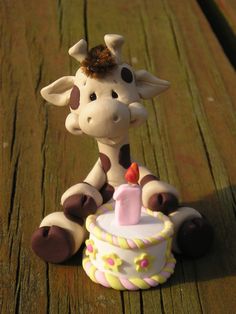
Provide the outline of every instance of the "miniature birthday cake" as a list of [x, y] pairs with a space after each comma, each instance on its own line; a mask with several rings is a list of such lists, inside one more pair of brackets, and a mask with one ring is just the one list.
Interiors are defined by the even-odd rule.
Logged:
[[[83, 263], [83, 267], [87, 274], [94, 282], [99, 283], [106, 287], [111, 287], [118, 290], [130, 290], [145, 289], [156, 286], [166, 281], [174, 271], [175, 261], [171, 252], [172, 236], [174, 231], [172, 222], [166, 216], [159, 212], [154, 212], [139, 205], [139, 199], [136, 185], [131, 181], [132, 185], [124, 184], [118, 187], [114, 195], [115, 202], [108, 203], [100, 207], [96, 215], [90, 215], [86, 221], [86, 227], [90, 234], [89, 238], [86, 242], [86, 247], [84, 251]], [[130, 207], [136, 220], [132, 221], [129, 213]], [[136, 198], [132, 199], [133, 195]]]

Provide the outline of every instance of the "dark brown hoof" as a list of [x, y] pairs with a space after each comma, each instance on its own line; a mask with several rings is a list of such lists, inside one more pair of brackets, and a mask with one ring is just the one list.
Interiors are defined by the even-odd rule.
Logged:
[[32, 248], [35, 253], [46, 262], [55, 263], [60, 263], [66, 260], [72, 256], [74, 248], [74, 241], [70, 233], [66, 229], [56, 226], [52, 226], [50, 227], [42, 227], [36, 230], [33, 235], [31, 241]]
[[72, 220], [77, 219], [79, 218], [84, 219], [88, 216], [95, 213], [97, 209], [97, 206], [94, 199], [92, 197], [82, 194], [77, 194], [71, 196], [66, 199], [63, 205], [64, 210], [64, 214], [70, 219]]
[[177, 242], [183, 256], [194, 258], [200, 257], [206, 254], [209, 250], [213, 242], [214, 236], [214, 232], [212, 227], [209, 223], [205, 218], [196, 218], [189, 220], [185, 221], [180, 228], [177, 237]]
[[158, 193], [151, 196], [148, 202], [148, 208], [154, 211], [159, 211], [167, 215], [174, 211], [175, 211], [178, 206], [178, 200], [173, 194], [169, 193]]

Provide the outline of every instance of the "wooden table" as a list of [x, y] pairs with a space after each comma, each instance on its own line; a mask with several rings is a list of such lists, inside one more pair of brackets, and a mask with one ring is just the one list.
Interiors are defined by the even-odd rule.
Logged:
[[[236, 189], [236, 115], [236, 79], [234, 70], [200, 8], [195, 0], [164, 0], [76, 1], [65, 0], [51, 1], [3, 0], [0, 4], [0, 31], [1, 37], [0, 60], [1, 77], [0, 124], [0, 212], [1, 218], [0, 237], [0, 285], [1, 289], [0, 302], [1, 313], [163, 313], [236, 313]], [[174, 275], [167, 283], [160, 287], [146, 291], [128, 292], [119, 292], [94, 284], [86, 275], [81, 266], [81, 252], [64, 265], [47, 264], [34, 255], [30, 247], [30, 237], [44, 216], [60, 208], [60, 197], [67, 188], [83, 179], [97, 158], [97, 149], [95, 141], [87, 137], [74, 137], [65, 130], [64, 121], [69, 109], [56, 107], [46, 104], [39, 94], [40, 89], [61, 76], [74, 74], [78, 65], [67, 53], [68, 48], [82, 38], [88, 38], [90, 47], [103, 42], [104, 33], [122, 33], [126, 39], [123, 55], [136, 69], [144, 68], [171, 82], [171, 89], [157, 99], [145, 102], [149, 115], [149, 121], [143, 126], [130, 132], [133, 156], [165, 180], [173, 184], [180, 190], [183, 201], [196, 208], [209, 218], [215, 230], [215, 243], [208, 255], [198, 260], [189, 260], [179, 257]]]

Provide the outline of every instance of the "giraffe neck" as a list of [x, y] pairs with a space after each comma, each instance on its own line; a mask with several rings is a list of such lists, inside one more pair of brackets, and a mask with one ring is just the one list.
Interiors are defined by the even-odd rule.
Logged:
[[103, 169], [106, 174], [107, 178], [107, 183], [114, 187], [119, 185], [125, 183], [124, 175], [131, 163], [130, 150], [129, 141], [127, 136], [121, 143], [114, 145], [105, 144], [98, 141], [99, 155]]

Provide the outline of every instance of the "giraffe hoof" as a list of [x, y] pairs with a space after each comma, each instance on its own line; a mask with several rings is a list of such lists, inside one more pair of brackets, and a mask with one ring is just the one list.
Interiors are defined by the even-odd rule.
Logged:
[[45, 226], [37, 229], [34, 233], [32, 237], [31, 242], [32, 248], [35, 253], [46, 262], [55, 263], [60, 263], [70, 258], [73, 254], [74, 245], [74, 241], [70, 233], [66, 229], [56, 226]]
[[173, 194], [169, 193], [157, 193], [153, 195], [152, 195], [149, 200], [148, 202], [148, 206], [151, 210], [155, 211], [159, 211], [167, 215], [171, 213], [173, 211], [178, 207], [178, 200]]
[[206, 219], [202, 217], [203, 218], [196, 218], [189, 220], [185, 221], [180, 228], [177, 237], [177, 242], [180, 249], [183, 255], [187, 257], [196, 258], [200, 257], [206, 254], [211, 246], [213, 242], [214, 236], [214, 232], [212, 227]]
[[92, 197], [87, 195], [81, 194], [76, 194], [71, 196], [66, 199], [63, 205], [65, 215], [73, 220], [73, 218], [80, 218], [84, 219], [88, 216], [95, 213], [97, 209], [97, 207], [96, 203]]

